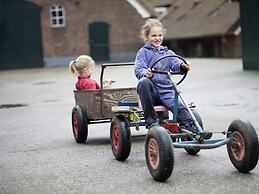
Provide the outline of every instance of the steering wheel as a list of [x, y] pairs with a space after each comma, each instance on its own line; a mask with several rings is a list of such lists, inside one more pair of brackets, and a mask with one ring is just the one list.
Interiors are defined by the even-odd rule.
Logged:
[[[152, 72], [157, 73], [164, 74], [168, 74], [168, 72], [166, 71], [162, 71], [154, 69], [154, 67], [157, 63], [163, 59], [171, 57], [173, 58], [177, 58], [181, 60], [184, 64], [187, 64], [186, 60], [182, 57], [178, 55], [173, 54], [169, 54], [158, 58], [158, 59], [154, 61], [150, 68], [151, 68]], [[175, 84], [178, 85], [183, 82], [187, 75], [188, 70], [185, 71], [173, 72], [170, 71], [169, 73], [173, 75], [183, 75], [183, 77]], [[173, 86], [160, 86], [158, 87], [166, 88], [170, 88]]]

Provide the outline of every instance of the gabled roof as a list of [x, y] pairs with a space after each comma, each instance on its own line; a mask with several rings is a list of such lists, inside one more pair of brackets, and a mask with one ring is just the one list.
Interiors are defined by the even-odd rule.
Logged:
[[[167, 30], [165, 37], [165, 39], [180, 39], [193, 38], [214, 36], [236, 34], [240, 28], [239, 20], [240, 18], [239, 5], [240, 4], [236, 2], [232, 3], [228, 0], [170, 0], [158, 0], [157, 3], [166, 2], [171, 2], [171, 6], [168, 13], [162, 20], [162, 22]], [[148, 0], [154, 2], [156, 0]]]

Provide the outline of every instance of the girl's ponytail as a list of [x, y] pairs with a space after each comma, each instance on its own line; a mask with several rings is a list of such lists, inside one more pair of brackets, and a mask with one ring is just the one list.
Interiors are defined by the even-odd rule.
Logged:
[[69, 68], [72, 74], [77, 74], [76, 65], [76, 61], [74, 60], [69, 63]]

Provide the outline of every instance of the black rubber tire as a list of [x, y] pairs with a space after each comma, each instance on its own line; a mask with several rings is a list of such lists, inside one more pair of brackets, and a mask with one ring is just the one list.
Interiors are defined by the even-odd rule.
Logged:
[[110, 128], [110, 141], [113, 154], [116, 159], [120, 161], [125, 161], [128, 157], [130, 153], [131, 149], [131, 135], [130, 126], [128, 121], [125, 116], [121, 115], [117, 115], [113, 116]]
[[[184, 148], [187, 153], [191, 155], [196, 155], [201, 149], [196, 147], [196, 148], [194, 147], [192, 148]], [[200, 115], [195, 109], [191, 109], [193, 114], [194, 114], [194, 115], [198, 122], [202, 129], [203, 127], [203, 123]]]
[[87, 116], [85, 112], [83, 110], [81, 106], [77, 105], [72, 109], [72, 129], [75, 140], [78, 143], [85, 143], [86, 139], [87, 141], [88, 131], [88, 125]]
[[153, 127], [149, 130], [145, 139], [145, 153], [146, 163], [148, 167], [150, 173], [153, 178], [157, 181], [161, 182], [167, 180], [171, 175], [174, 168], [174, 154], [172, 142], [168, 133], [163, 127]]
[[228, 128], [228, 132], [232, 132], [228, 136], [232, 135], [233, 137], [233, 142], [227, 144], [227, 149], [230, 160], [237, 170], [243, 173], [247, 173], [255, 168], [258, 162], [259, 149], [258, 138], [258, 137], [254, 128], [250, 122], [248, 121], [239, 120], [236, 120], [232, 121]]

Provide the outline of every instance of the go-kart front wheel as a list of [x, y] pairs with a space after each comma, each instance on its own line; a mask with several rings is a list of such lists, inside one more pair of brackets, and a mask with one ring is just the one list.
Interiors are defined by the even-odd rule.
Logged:
[[255, 129], [249, 121], [235, 120], [230, 124], [228, 128], [228, 132], [230, 132], [228, 136], [232, 136], [233, 140], [231, 143], [227, 144], [227, 149], [230, 160], [237, 170], [243, 173], [246, 173], [254, 169], [257, 164], [258, 160], [258, 152], [259, 148], [258, 139]]
[[123, 161], [127, 159], [130, 153], [131, 149], [131, 135], [130, 126], [128, 121], [125, 116], [121, 115], [117, 115], [113, 116], [110, 129], [110, 141], [113, 154], [116, 159], [120, 161]]
[[174, 154], [173, 149], [172, 142], [168, 133], [163, 127], [152, 127], [148, 132], [145, 141], [145, 156], [147, 165], [150, 173], [153, 178], [157, 181], [164, 181], [168, 179], [170, 177], [174, 167]]
[[88, 134], [88, 126], [86, 113], [83, 110], [81, 106], [77, 105], [73, 107], [72, 114], [72, 124], [73, 134], [75, 139], [77, 143], [84, 143], [86, 141]]

